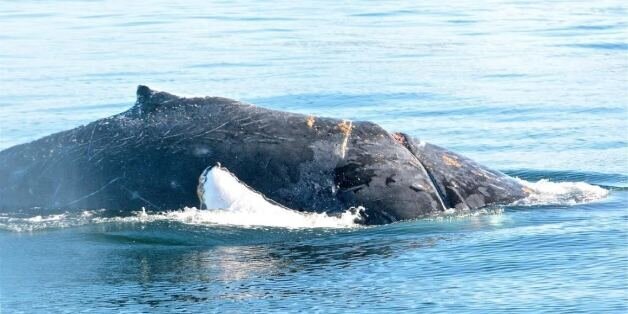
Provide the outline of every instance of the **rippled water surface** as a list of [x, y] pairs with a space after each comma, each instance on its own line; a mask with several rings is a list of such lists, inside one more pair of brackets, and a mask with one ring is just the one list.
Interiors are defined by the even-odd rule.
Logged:
[[0, 1], [0, 150], [126, 110], [133, 104], [138, 83], [182, 95], [213, 95], [230, 97], [281, 110], [377, 122], [389, 130], [402, 131], [446, 147], [532, 183], [544, 191], [544, 198], [530, 204], [494, 209], [476, 215], [447, 217], [366, 228], [345, 226], [310, 228], [232, 226], [239, 223], [233, 216], [229, 224], [219, 223], [192, 209], [157, 216], [142, 214], [120, 219], [100, 217], [98, 212], [28, 217], [0, 215], [0, 313], [101, 312], [392, 312], [627, 312], [628, 303], [628, 6], [621, 1], [466, 1], [381, 2], [333, 1], [305, 4], [286, 2], [153, 1], [148, 5], [133, 1], [6, 1]]

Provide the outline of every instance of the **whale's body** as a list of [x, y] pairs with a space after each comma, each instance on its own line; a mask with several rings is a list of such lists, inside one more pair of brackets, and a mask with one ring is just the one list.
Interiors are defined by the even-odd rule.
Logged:
[[494, 204], [509, 203], [527, 196], [527, 190], [515, 180], [499, 172], [488, 169], [466, 158], [434, 145], [422, 142], [400, 133], [389, 133], [375, 123], [309, 116], [266, 109], [223, 98], [183, 98], [139, 86], [137, 103], [126, 112], [25, 144], [15, 146], [0, 152], [0, 212], [26, 211], [106, 209], [116, 211], [133, 211], [143, 208], [158, 211], [199, 205], [198, 191], [199, 177], [206, 169], [219, 163], [245, 184], [276, 203], [299, 211], [339, 213], [351, 207], [364, 207], [364, 224], [380, 224], [432, 215], [453, 208], [471, 210]]

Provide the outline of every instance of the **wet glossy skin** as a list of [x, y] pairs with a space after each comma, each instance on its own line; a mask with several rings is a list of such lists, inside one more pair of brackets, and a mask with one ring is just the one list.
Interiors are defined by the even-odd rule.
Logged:
[[207, 166], [221, 163], [245, 183], [269, 198], [287, 207], [303, 211], [338, 213], [350, 207], [364, 206], [364, 224], [379, 224], [427, 216], [452, 207], [470, 210], [496, 203], [511, 202], [527, 195], [523, 187], [511, 178], [483, 167], [470, 160], [432, 145], [419, 143], [402, 134], [390, 134], [375, 123], [308, 116], [265, 109], [224, 98], [183, 98], [139, 86], [137, 104], [126, 112], [0, 152], [0, 206], [4, 211], [100, 209], [128, 212], [144, 207], [149, 210], [166, 210], [199, 205], [196, 190], [199, 176]]

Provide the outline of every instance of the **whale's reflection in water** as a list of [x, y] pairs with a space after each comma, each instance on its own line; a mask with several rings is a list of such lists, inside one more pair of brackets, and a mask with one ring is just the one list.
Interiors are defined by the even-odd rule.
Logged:
[[[117, 248], [107, 252], [111, 255], [96, 259], [102, 262], [96, 267], [100, 284], [117, 286], [118, 293], [106, 296], [104, 302], [124, 307], [136, 305], [159, 307], [163, 304], [172, 307], [174, 302], [192, 303], [202, 307], [219, 302], [252, 301], [303, 295], [305, 289], [311, 289], [310, 293], [320, 296], [336, 294], [333, 289], [324, 288], [342, 279], [342, 269], [357, 273], [366, 280], [382, 269], [372, 272], [373, 268], [387, 267], [387, 260], [410, 252], [432, 247], [451, 236], [434, 234], [417, 238], [402, 239], [392, 230], [373, 228], [334, 230], [313, 229], [305, 230], [267, 229], [262, 232], [258, 230], [225, 227], [203, 228], [185, 226], [177, 230], [171, 226], [148, 225], [143, 230], [121, 227], [106, 227], [103, 233], [94, 233], [91, 238], [106, 245], [111, 244]], [[317, 286], [303, 285], [304, 277], [318, 282]], [[231, 235], [217, 241], [218, 235]], [[374, 260], [381, 265], [370, 264]]]

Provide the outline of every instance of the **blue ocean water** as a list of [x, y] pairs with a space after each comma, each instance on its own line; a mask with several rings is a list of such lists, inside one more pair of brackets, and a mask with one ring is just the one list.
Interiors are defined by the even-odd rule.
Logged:
[[125, 110], [133, 104], [138, 83], [180, 95], [213, 95], [229, 97], [280, 110], [377, 122], [389, 130], [402, 131], [448, 148], [527, 181], [543, 192], [532, 202], [473, 215], [453, 216], [374, 227], [334, 226], [295, 227], [290, 218], [278, 217], [278, 227], [240, 225], [237, 215], [221, 223], [193, 211], [157, 216], [140, 214], [128, 219], [103, 219], [96, 213], [26, 217], [0, 216], [0, 313], [101, 312], [393, 312], [563, 313], [628, 311], [628, 19], [628, 6], [621, 1], [452, 1], [396, 2], [321, 1], [314, 4], [253, 1], [153, 1], [149, 4], [127, 1], [7, 1], [0, 1], [0, 149], [73, 127]]

